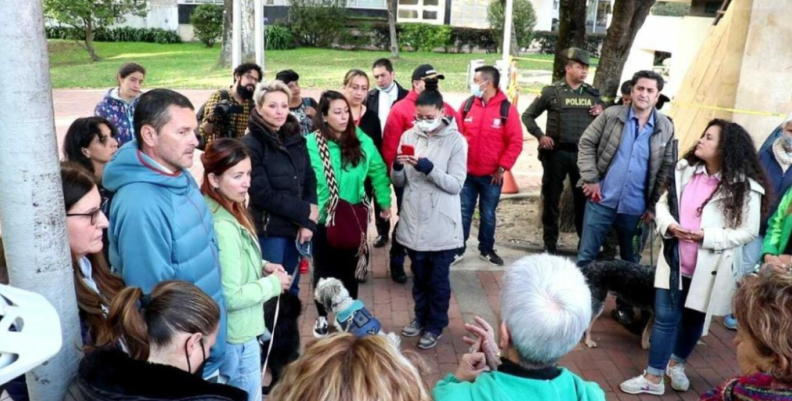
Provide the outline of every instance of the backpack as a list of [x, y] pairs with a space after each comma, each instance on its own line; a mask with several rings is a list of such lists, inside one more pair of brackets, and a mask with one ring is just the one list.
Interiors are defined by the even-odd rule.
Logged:
[[[503, 127], [505, 128], [508, 117], [509, 109], [511, 105], [508, 100], [501, 101], [500, 110], [500, 115]], [[467, 115], [471, 109], [474, 103], [475, 97], [471, 95], [465, 102], [462, 112], [462, 121], [463, 123]]]

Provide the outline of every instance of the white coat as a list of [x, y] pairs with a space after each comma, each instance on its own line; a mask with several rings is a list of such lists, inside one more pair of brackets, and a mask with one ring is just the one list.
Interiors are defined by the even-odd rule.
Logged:
[[[757, 237], [760, 227], [762, 198], [765, 190], [758, 182], [750, 179], [750, 191], [744, 202], [741, 226], [734, 228], [729, 228], [722, 209], [724, 197], [721, 191], [717, 191], [703, 209], [701, 217], [701, 228], [704, 233], [703, 241], [699, 247], [696, 267], [692, 277], [691, 286], [684, 307], [706, 313], [703, 335], [707, 334], [712, 316], [724, 316], [731, 313], [732, 297], [736, 288], [737, 271], [741, 271], [742, 247]], [[670, 214], [668, 203], [668, 191], [660, 199], [656, 208], [656, 221], [659, 234], [669, 239], [668, 227], [674, 224], [679, 224]], [[696, 166], [690, 166], [686, 160], [681, 160], [676, 164], [675, 172], [677, 197], [681, 198], [683, 190], [695, 174]], [[664, 258], [659, 257], [655, 280], [655, 288], [670, 289], [670, 268]], [[681, 203], [681, 199], [677, 199], [680, 208], [685, 207]], [[680, 289], [682, 282], [680, 273]]]

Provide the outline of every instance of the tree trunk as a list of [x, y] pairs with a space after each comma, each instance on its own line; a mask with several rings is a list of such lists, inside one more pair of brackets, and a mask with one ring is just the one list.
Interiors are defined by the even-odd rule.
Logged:
[[91, 18], [86, 18], [88, 19], [84, 19], [85, 39], [85, 47], [92, 61], [96, 62], [101, 60], [99, 56], [96, 54], [93, 42], [93, 22]]
[[390, 44], [391, 58], [395, 59], [399, 59], [399, 51], [397, 34], [396, 27], [396, 7], [397, 9], [396, 0], [387, 0], [388, 14], [388, 19], [390, 39]]
[[242, 62], [253, 62], [255, 59], [255, 4], [254, 0], [242, 0], [243, 11], [242, 14]]
[[613, 7], [612, 21], [603, 44], [601, 55], [594, 82], [594, 86], [598, 88], [604, 98], [614, 99], [619, 88], [622, 72], [637, 33], [644, 23], [656, 0], [616, 0]]
[[230, 67], [232, 59], [232, 31], [233, 21], [232, 23], [233, 15], [233, 0], [224, 0], [223, 32], [222, 33], [222, 47], [218, 61], [218, 65], [226, 67]]
[[565, 75], [564, 68], [564, 58], [560, 56], [560, 52], [565, 49], [573, 46], [583, 48], [585, 47], [586, 24], [586, 13], [587, 9], [586, 0], [561, 0], [560, 4], [559, 27], [559, 32], [556, 49], [556, 56], [554, 61], [553, 74], [553, 80], [554, 82], [560, 79]]

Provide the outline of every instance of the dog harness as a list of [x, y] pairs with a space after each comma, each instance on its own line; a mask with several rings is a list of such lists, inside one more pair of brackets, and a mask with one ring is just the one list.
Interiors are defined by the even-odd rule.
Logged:
[[355, 300], [350, 308], [344, 311], [339, 313], [337, 319], [342, 331], [351, 333], [359, 337], [377, 334], [381, 331], [381, 323], [368, 311], [360, 300]]

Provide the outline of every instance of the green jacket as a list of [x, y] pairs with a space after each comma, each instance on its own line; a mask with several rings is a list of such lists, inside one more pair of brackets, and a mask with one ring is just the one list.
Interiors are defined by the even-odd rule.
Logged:
[[249, 341], [266, 332], [263, 315], [263, 305], [265, 301], [282, 293], [280, 283], [276, 276], [263, 277], [263, 264], [261, 252], [255, 236], [248, 232], [229, 211], [208, 196], [203, 196], [213, 216], [214, 227], [218, 242], [223, 294], [228, 317], [227, 332], [227, 343], [241, 344]]
[[459, 382], [452, 374], [448, 375], [437, 384], [433, 391], [433, 400], [438, 401], [525, 401], [532, 400], [555, 401], [605, 401], [605, 395], [603, 391], [596, 383], [585, 381], [563, 367], [559, 376], [551, 380], [528, 379], [499, 372], [484, 372], [473, 382]]
[[788, 214], [787, 212], [792, 202], [792, 190], [786, 192], [768, 223], [768, 228], [764, 238], [762, 252], [762, 261], [765, 255], [771, 255], [776, 256], [784, 254], [790, 239], [792, 232], [792, 214]]
[[[358, 128], [356, 132], [361, 144], [363, 152], [363, 157], [357, 166], [348, 165], [342, 169], [340, 146], [334, 141], [327, 141], [335, 176], [339, 187], [339, 194], [340, 198], [352, 204], [358, 204], [364, 199], [365, 193], [364, 183], [367, 177], [371, 179], [376, 201], [383, 209], [389, 209], [391, 205], [390, 181], [387, 175], [387, 169], [372, 139]], [[320, 212], [319, 224], [324, 224], [326, 217], [325, 206], [329, 197], [329, 192], [323, 166], [316, 139], [317, 131], [307, 136], [307, 147], [312, 167], [315, 172], [317, 184], [318, 207]]]

